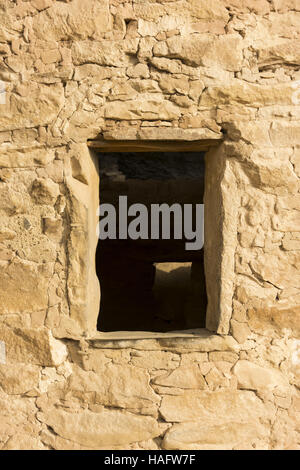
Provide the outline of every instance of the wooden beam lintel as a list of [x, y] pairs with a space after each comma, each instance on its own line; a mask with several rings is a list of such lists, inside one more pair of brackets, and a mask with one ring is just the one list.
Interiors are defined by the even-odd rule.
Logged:
[[188, 141], [145, 141], [147, 140], [141, 141], [137, 140], [117, 141], [91, 140], [87, 142], [87, 146], [98, 151], [109, 152], [169, 152], [192, 151], [196, 152], [199, 151], [207, 151], [212, 147], [218, 146], [223, 141], [220, 139], [209, 139], [211, 140]]

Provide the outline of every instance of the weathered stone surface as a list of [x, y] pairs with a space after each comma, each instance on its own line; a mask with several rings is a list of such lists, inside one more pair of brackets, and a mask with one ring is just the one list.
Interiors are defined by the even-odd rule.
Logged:
[[[300, 158], [300, 78], [299, 67], [300, 11], [299, 0], [126, 0], [18, 1], [0, 0], [0, 423], [0, 449], [194, 449], [299, 449], [299, 407], [300, 203], [299, 196]], [[205, 150], [205, 279], [207, 299], [206, 329], [159, 332], [96, 332], [101, 290], [95, 268], [97, 213], [104, 180], [99, 181], [100, 144], [115, 147], [155, 151], [162, 146], [179, 152], [182, 148]], [[191, 292], [198, 295], [197, 262], [193, 262]], [[157, 198], [164, 183], [158, 180], [153, 185]], [[125, 190], [129, 180], [120, 178], [118, 192]]]
[[0, 433], [0, 448], [7, 446], [7, 449], [12, 449], [16, 450], [23, 447], [21, 443], [27, 440], [27, 445], [31, 445], [34, 443], [39, 449], [38, 438], [39, 433], [41, 430], [41, 425], [35, 418], [37, 409], [32, 398], [18, 397], [7, 395], [0, 391], [0, 418], [1, 422]]
[[[0, 296], [1, 300], [0, 313], [2, 314], [6, 313], [27, 312], [41, 310], [48, 307], [48, 290], [50, 273], [46, 271], [44, 264], [31, 263], [15, 258], [13, 261], [1, 262], [0, 279]], [[16, 295], [16, 284], [18, 287], [18, 295]]]
[[300, 127], [299, 122], [277, 122], [275, 121], [272, 125], [270, 131], [270, 138], [273, 145], [277, 147], [284, 147], [289, 146], [298, 145], [300, 141]]
[[115, 67], [130, 66], [131, 63], [129, 54], [137, 53], [138, 45], [137, 39], [130, 39], [126, 41], [113, 41], [114, 46], [112, 49], [112, 42], [108, 40], [95, 41], [87, 40], [74, 42], [72, 48], [72, 57], [75, 65], [83, 65], [88, 63]]
[[262, 331], [267, 335], [272, 335], [273, 331], [281, 333], [286, 329], [290, 329], [297, 338], [300, 333], [299, 321], [300, 319], [300, 310], [299, 306], [291, 307], [290, 308], [283, 305], [279, 307], [251, 308], [248, 311], [249, 321], [249, 325], [252, 331], [258, 333]]
[[238, 382], [238, 387], [242, 389], [253, 390], [270, 390], [274, 391], [282, 389], [287, 389], [289, 384], [287, 379], [283, 375], [280, 371], [266, 367], [263, 367], [245, 360], [240, 360], [234, 365], [233, 371], [237, 378]]
[[295, 91], [291, 83], [277, 84], [271, 86], [259, 84], [254, 84], [239, 80], [232, 80], [231, 84], [225, 84], [219, 87], [210, 87], [205, 91], [203, 93], [200, 100], [200, 105], [208, 107], [212, 106], [229, 105], [237, 104], [241, 106], [251, 106], [255, 107], [277, 105], [292, 105], [292, 96]]
[[125, 445], [129, 443], [145, 440], [156, 437], [161, 433], [155, 419], [150, 417], [140, 416], [123, 411], [111, 410], [104, 410], [97, 413], [86, 410], [78, 412], [67, 412], [61, 409], [51, 409], [44, 413], [39, 413], [39, 419], [53, 428], [56, 433], [62, 437], [86, 446], [93, 448], [116, 445]]
[[0, 168], [23, 168], [45, 166], [53, 160], [55, 156], [53, 150], [42, 147], [43, 148], [37, 149], [24, 149], [24, 151], [8, 150], [4, 152], [0, 152]]
[[[0, 126], [1, 130], [8, 130], [47, 125], [51, 123], [57, 116], [64, 103], [64, 92], [62, 84], [55, 84], [47, 86], [42, 84], [27, 84], [26, 95], [24, 96], [8, 92], [6, 100], [8, 105], [2, 106], [0, 104]], [[31, 99], [27, 99], [29, 95]]]
[[105, 342], [98, 341], [96, 338], [90, 342], [96, 347], [107, 348], [128, 348], [132, 347], [133, 349], [149, 351], [162, 349], [177, 353], [186, 353], [194, 351], [200, 352], [223, 351], [234, 351], [239, 349], [238, 344], [232, 336], [213, 335], [207, 330], [202, 330], [193, 337], [177, 337], [178, 335], [174, 334], [173, 337], [156, 339], [144, 339], [138, 336], [134, 339], [128, 338], [128, 336], [133, 336], [127, 333], [120, 334], [119, 340], [113, 340], [113, 334], [110, 333], [105, 336]]
[[159, 385], [170, 387], [176, 387], [184, 389], [206, 389], [206, 383], [203, 376], [200, 371], [199, 367], [196, 364], [191, 366], [182, 366], [169, 373], [160, 375], [158, 377], [154, 378], [153, 383]]
[[232, 319], [231, 322], [231, 329], [233, 337], [240, 343], [244, 343], [248, 338], [251, 334], [251, 331], [248, 326], [247, 323], [242, 323]]
[[295, 64], [299, 63], [300, 59], [300, 47], [299, 42], [295, 40], [296, 41], [287, 41], [281, 42], [271, 47], [266, 48], [259, 51], [259, 66], [269, 66], [275, 64]]
[[0, 366], [0, 385], [4, 391], [8, 394], [14, 395], [18, 395], [23, 394], [36, 387], [39, 377], [39, 367], [34, 365], [26, 364], [18, 364], [8, 363]]
[[1, 323], [0, 328], [0, 339], [5, 343], [7, 362], [16, 361], [16, 362], [33, 364], [45, 366], [52, 366], [59, 365], [64, 362], [67, 356], [67, 350], [64, 344], [60, 341], [54, 338], [49, 330], [45, 328], [33, 329], [10, 328]]
[[224, 424], [232, 422], [248, 423], [250, 421], [254, 421], [259, 418], [266, 418], [270, 412], [256, 396], [253, 392], [245, 391], [221, 390], [223, 391], [198, 391], [186, 391], [183, 395], [177, 396], [165, 396], [162, 400], [160, 411], [165, 420], [169, 422], [179, 422], [190, 421], [205, 422], [207, 425], [212, 424]]
[[71, 38], [86, 38], [92, 36], [96, 38], [103, 33], [109, 31], [112, 26], [112, 20], [109, 11], [109, 0], [103, 0], [98, 1], [92, 0], [86, 4], [78, 0], [61, 4], [47, 5], [51, 8], [46, 8], [38, 15], [34, 17], [32, 26], [34, 34], [37, 38], [49, 41], [69, 40]]
[[151, 351], [151, 354], [141, 351], [134, 351], [131, 356], [131, 362], [134, 366], [152, 369], [172, 369], [176, 368], [179, 364], [180, 358], [178, 355], [168, 352], [162, 351]]
[[155, 394], [149, 384], [149, 374], [143, 369], [134, 367], [127, 365], [115, 365], [109, 364], [100, 371], [99, 375], [91, 371], [85, 372], [78, 368], [74, 368], [73, 374], [69, 378], [68, 390], [76, 395], [79, 391], [87, 395], [94, 391], [96, 395], [96, 402], [104, 405], [139, 410], [143, 409], [145, 413], [151, 414], [155, 413], [155, 407], [159, 402], [159, 396]]
[[198, 39], [195, 35], [193, 42], [188, 38], [186, 39], [175, 36], [167, 40], [165, 44], [154, 47], [154, 55], [181, 59], [186, 65], [196, 66], [219, 67], [229, 71], [235, 71], [241, 68], [243, 56], [242, 53], [242, 43], [241, 38], [237, 35], [227, 35], [226, 38], [221, 37], [216, 40], [212, 37], [208, 35], [207, 37], [200, 36]]
[[175, 424], [167, 432], [164, 438], [162, 445], [165, 450], [212, 450], [249, 449], [251, 446], [257, 450], [267, 447], [266, 443], [269, 432], [267, 426], [264, 426], [259, 423], [245, 423], [229, 422], [225, 424], [215, 425], [209, 425], [198, 422]]
[[151, 119], [164, 120], [175, 119], [179, 117], [181, 113], [178, 107], [169, 101], [159, 98], [150, 98], [144, 97], [146, 98], [127, 102], [125, 103], [121, 101], [115, 101], [105, 105], [104, 110], [104, 116], [109, 119], [136, 120], [146, 119], [145, 120]]
[[235, 9], [239, 11], [246, 12], [251, 12], [263, 15], [269, 12], [270, 10], [270, 6], [267, 0], [241, 0], [243, 1], [235, 0], [225, 0], [225, 4], [233, 10]]
[[31, 191], [31, 195], [35, 202], [41, 204], [54, 204], [59, 194], [59, 188], [57, 184], [53, 182], [50, 178], [44, 179], [40, 178], [35, 180], [32, 185]]

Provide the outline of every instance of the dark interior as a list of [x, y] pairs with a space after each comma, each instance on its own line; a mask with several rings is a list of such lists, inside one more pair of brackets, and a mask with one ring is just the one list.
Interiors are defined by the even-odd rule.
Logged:
[[[196, 251], [185, 251], [185, 239], [179, 240], [173, 239], [171, 230], [171, 240], [129, 240], [99, 240], [96, 257], [96, 265], [101, 287], [101, 302], [98, 320], [98, 331], [154, 331], [163, 332], [205, 327], [206, 297], [203, 255], [203, 249]], [[160, 153], [125, 153], [99, 154], [100, 178], [100, 203], [109, 203], [114, 205], [118, 215], [118, 199], [120, 195], [128, 197], [128, 206], [134, 203], [141, 203], [150, 208], [150, 204], [161, 203], [199, 204], [203, 203], [204, 185], [204, 154], [200, 152]]]

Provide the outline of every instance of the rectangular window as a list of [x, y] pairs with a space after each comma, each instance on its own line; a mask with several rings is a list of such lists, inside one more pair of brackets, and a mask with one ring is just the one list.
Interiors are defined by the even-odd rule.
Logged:
[[[142, 331], [165, 332], [201, 328], [205, 328], [206, 296], [203, 249], [187, 250], [186, 243], [190, 241], [185, 237], [184, 214], [186, 205], [192, 207], [193, 225], [188, 230], [196, 230], [196, 205], [203, 204], [205, 167], [203, 152], [150, 152], [148, 153], [99, 153], [100, 183], [100, 204], [110, 204], [115, 208], [116, 220], [116, 238], [99, 239], [96, 255], [96, 267], [101, 289], [101, 300], [98, 324], [98, 331]], [[141, 204], [148, 210], [143, 233], [148, 229], [148, 239], [124, 237], [124, 213], [120, 216], [119, 196], [126, 196], [127, 210], [134, 204]], [[163, 229], [164, 219], [160, 216], [160, 227], [157, 239], [151, 239], [151, 207], [155, 204], [179, 205], [179, 212], [169, 212], [170, 236]], [[130, 223], [136, 220], [136, 215], [129, 215], [127, 219], [126, 232]], [[123, 234], [123, 238], [119, 238], [120, 229]], [[181, 230], [182, 238], [177, 235]], [[134, 224], [135, 229], [141, 229]], [[181, 214], [181, 219], [176, 218]]]

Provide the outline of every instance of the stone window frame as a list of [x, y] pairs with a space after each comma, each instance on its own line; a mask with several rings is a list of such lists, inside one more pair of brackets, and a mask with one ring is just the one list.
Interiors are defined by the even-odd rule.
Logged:
[[[179, 141], [160, 142], [156, 141], [94, 141], [81, 144], [73, 144], [69, 150], [65, 171], [67, 192], [69, 196], [67, 207], [69, 223], [69, 230], [67, 248], [68, 261], [67, 290], [71, 321], [76, 325], [77, 334], [71, 336], [82, 337], [98, 341], [107, 341], [170, 338], [205, 338], [214, 334], [229, 335], [234, 285], [234, 258], [237, 241], [237, 228], [238, 206], [237, 185], [231, 160], [228, 156], [222, 140], [214, 141], [203, 140], [195, 142]], [[208, 302], [205, 328], [184, 331], [160, 333], [156, 332], [98, 332], [97, 327], [97, 319], [99, 314], [100, 300], [99, 280], [96, 274], [95, 256], [98, 241], [96, 229], [98, 223], [97, 210], [99, 203], [99, 175], [98, 160], [100, 151], [171, 151], [175, 149], [183, 152], [189, 150], [206, 152], [205, 191], [204, 199], [205, 215], [205, 238], [204, 261]]]

